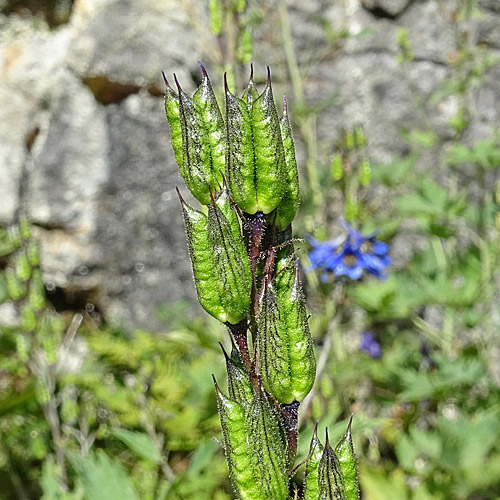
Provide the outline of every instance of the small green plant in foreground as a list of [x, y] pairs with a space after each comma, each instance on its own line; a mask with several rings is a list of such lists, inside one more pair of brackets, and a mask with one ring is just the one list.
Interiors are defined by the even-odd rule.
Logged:
[[[221, 113], [206, 70], [202, 66], [203, 80], [192, 99], [183, 91], [174, 75], [177, 91], [173, 89], [165, 77], [166, 89], [165, 107], [172, 133], [172, 143], [180, 171], [190, 192], [202, 205], [202, 211], [195, 210], [179, 195], [183, 211], [189, 249], [199, 302], [207, 312], [227, 326], [232, 342], [231, 353], [225, 355], [228, 379], [228, 396], [223, 393], [214, 377], [225, 453], [234, 492], [240, 500], [283, 500], [288, 499], [297, 446], [299, 404], [312, 389], [316, 372], [316, 365], [297, 260], [294, 253], [291, 224], [297, 212], [299, 197], [298, 175], [291, 129], [284, 98], [281, 119], [275, 106], [269, 70], [265, 89], [259, 94], [253, 80], [253, 71], [241, 99], [233, 95], [225, 81], [225, 117]], [[353, 500], [360, 497], [356, 463], [349, 426], [347, 432], [334, 449], [327, 438], [323, 447], [315, 431], [306, 465], [304, 500], [337, 499]]]

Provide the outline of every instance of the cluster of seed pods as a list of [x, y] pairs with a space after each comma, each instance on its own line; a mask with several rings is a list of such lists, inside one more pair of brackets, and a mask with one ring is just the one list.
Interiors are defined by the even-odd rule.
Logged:
[[[165, 109], [170, 126], [173, 150], [186, 186], [203, 207], [197, 210], [188, 205], [180, 195], [198, 300], [204, 309], [228, 327], [232, 343], [231, 354], [224, 352], [228, 376], [228, 396], [223, 393], [214, 379], [230, 479], [237, 498], [241, 500], [286, 500], [289, 495], [289, 482], [296, 454], [299, 404], [313, 387], [316, 365], [297, 260], [294, 253], [291, 225], [299, 206], [299, 182], [292, 135], [285, 99], [281, 118], [275, 106], [269, 69], [265, 89], [259, 94], [253, 79], [253, 67], [249, 82], [241, 98], [232, 95], [225, 80], [225, 116], [221, 112], [207, 73], [202, 65], [203, 80], [192, 98], [183, 91], [174, 75], [177, 91], [172, 88], [166, 78]], [[349, 431], [334, 451], [327, 442], [322, 448], [315, 431], [306, 468], [304, 500], [342, 499], [353, 500], [359, 497], [355, 458]]]

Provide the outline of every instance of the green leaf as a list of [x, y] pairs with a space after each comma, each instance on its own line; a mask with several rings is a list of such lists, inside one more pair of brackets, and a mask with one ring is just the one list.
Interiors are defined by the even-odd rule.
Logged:
[[85, 500], [109, 500], [113, 499], [122, 500], [140, 500], [137, 492], [132, 482], [125, 472], [121, 465], [109, 458], [104, 451], [99, 450], [85, 459], [74, 453], [68, 456], [79, 477], [83, 485], [85, 496]]
[[150, 461], [156, 464], [159, 464], [161, 460], [160, 452], [158, 451], [149, 435], [141, 432], [135, 432], [124, 429], [114, 428], [112, 431], [112, 435], [120, 440], [139, 456], [146, 460]]

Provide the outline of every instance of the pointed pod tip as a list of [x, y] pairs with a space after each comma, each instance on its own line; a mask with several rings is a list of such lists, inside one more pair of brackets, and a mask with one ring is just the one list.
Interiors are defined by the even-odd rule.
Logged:
[[250, 75], [249, 82], [252, 83], [253, 83], [254, 73], [253, 61], [252, 63], [251, 61], [250, 66]]
[[227, 77], [227, 72], [225, 72], [224, 75], [224, 85], [225, 93], [232, 96], [232, 94], [229, 89]]
[[170, 88], [170, 85], [164, 72], [165, 71], [161, 71], [162, 76], [166, 87], [169, 88]]
[[318, 432], [319, 420], [316, 420], [314, 429], [313, 434], [313, 438], [318, 438], [318, 434], [317, 434]]
[[269, 66], [267, 66], [267, 83], [270, 87], [271, 83], [271, 71]]
[[226, 360], [226, 361], [230, 361], [230, 358], [223, 345], [220, 341], [219, 344], [222, 350], [224, 356]]
[[212, 372], [212, 376], [214, 384], [216, 391], [220, 396], [221, 392], [217, 382], [214, 374]]
[[180, 201], [182, 205], [186, 205], [186, 203], [181, 194], [178, 187], [176, 186], [175, 188]]
[[287, 115], [287, 104], [286, 95], [284, 95], [283, 98], [283, 117], [286, 117]]
[[325, 432], [326, 436], [325, 441], [325, 448], [329, 447], [330, 446], [329, 441], [329, 439], [328, 428], [325, 428]]
[[351, 428], [353, 420], [354, 414], [355, 413], [351, 413], [351, 414], [347, 428], [346, 434], [347, 433], [349, 436], [351, 433]]
[[202, 71], [204, 78], [208, 79], [208, 74], [204, 66], [201, 61], [198, 61], [198, 63]]
[[174, 80], [178, 89], [179, 93], [183, 92], [183, 91], [177, 78], [176, 74], [175, 73], [173, 74]]

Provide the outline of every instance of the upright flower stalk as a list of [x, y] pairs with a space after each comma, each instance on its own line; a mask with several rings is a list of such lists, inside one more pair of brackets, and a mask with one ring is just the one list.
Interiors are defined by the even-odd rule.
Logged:
[[[205, 207], [200, 211], [188, 205], [179, 193], [186, 229], [188, 245], [199, 302], [206, 311], [228, 327], [232, 345], [230, 355], [223, 348], [228, 376], [228, 395], [224, 394], [214, 378], [226, 457], [234, 493], [241, 500], [286, 500], [289, 495], [289, 481], [297, 450], [298, 412], [300, 403], [310, 391], [315, 379], [316, 365], [297, 259], [294, 254], [291, 225], [298, 209], [299, 187], [293, 140], [285, 99], [281, 118], [275, 106], [269, 69], [265, 89], [259, 94], [253, 80], [253, 70], [241, 99], [232, 94], [225, 80], [225, 115], [221, 113], [207, 73], [202, 65], [203, 80], [192, 98], [185, 93], [174, 75], [177, 91], [172, 88], [166, 78], [165, 110], [171, 129], [172, 144], [182, 177], [193, 196]], [[358, 498], [356, 467], [349, 430], [334, 451], [327, 442], [322, 446], [315, 431], [306, 472], [306, 485], [302, 496], [303, 500], [346, 499]]]

